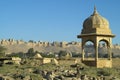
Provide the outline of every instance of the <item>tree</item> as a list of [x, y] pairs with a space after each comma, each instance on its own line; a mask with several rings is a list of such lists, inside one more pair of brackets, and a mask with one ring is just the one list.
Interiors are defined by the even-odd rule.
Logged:
[[62, 51], [62, 49], [58, 54], [58, 56], [61, 60], [61, 58], [65, 58], [66, 54], [66, 51]]
[[4, 57], [5, 56], [5, 52], [7, 49], [5, 47], [1, 46], [0, 47], [0, 57]]
[[33, 43], [35, 42], [32, 40], [27, 41]]
[[34, 56], [34, 52], [35, 53], [33, 48], [29, 48], [31, 49], [28, 49], [27, 56], [30, 57]]

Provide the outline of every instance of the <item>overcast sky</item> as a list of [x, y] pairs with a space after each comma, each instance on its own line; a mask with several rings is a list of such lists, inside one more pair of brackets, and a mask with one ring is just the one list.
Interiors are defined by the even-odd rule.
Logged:
[[84, 20], [92, 14], [94, 9], [94, 5], [96, 5], [97, 9], [97, 10], [101, 16], [105, 17], [109, 22], [110, 24], [110, 28], [112, 29], [112, 33], [116, 35], [117, 36], [113, 39], [113, 43], [120, 43], [120, 0], [0, 0], [0, 39], [7, 39], [12, 38], [18, 40], [22, 39], [23, 40], [27, 41], [32, 40], [37, 41], [41, 40], [42, 41], [80, 41], [80, 39], [77, 39], [77, 35], [81, 33], [82, 25]]

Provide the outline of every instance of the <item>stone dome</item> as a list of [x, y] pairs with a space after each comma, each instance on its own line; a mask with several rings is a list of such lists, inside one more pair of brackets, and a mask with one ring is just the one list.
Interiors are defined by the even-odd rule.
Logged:
[[106, 20], [108, 19], [106, 19], [100, 15], [99, 14], [96, 9], [96, 7], [94, 7], [94, 11], [92, 15], [86, 19], [83, 23], [83, 28], [85, 29], [98, 28], [105, 28], [103, 29], [109, 28], [109, 22]]

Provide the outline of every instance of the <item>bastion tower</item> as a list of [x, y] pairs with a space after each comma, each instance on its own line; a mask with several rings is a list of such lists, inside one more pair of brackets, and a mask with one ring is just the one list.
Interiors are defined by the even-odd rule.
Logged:
[[[80, 35], [77, 36], [77, 38], [81, 38], [82, 46], [82, 62], [87, 65], [90, 66], [94, 66], [98, 68], [101, 68], [106, 67], [111, 68], [112, 66], [112, 55], [111, 57], [112, 50], [111, 52], [112, 48], [111, 50], [112, 46], [112, 38], [116, 36], [113, 33], [112, 35], [111, 29], [110, 29], [108, 20], [103, 17], [97, 12], [96, 7], [94, 7], [94, 11], [93, 14], [86, 19], [85, 20], [83, 23], [83, 28]], [[94, 50], [95, 57], [94, 55], [93, 59], [86, 59], [85, 56], [84, 47], [86, 43], [87, 42], [90, 41], [94, 44], [93, 45], [95, 52]], [[106, 44], [108, 50], [107, 54], [108, 52], [108, 56], [107, 57], [109, 58], [102, 58], [104, 59], [99, 58], [98, 51], [99, 43], [100, 41], [104, 41]]]

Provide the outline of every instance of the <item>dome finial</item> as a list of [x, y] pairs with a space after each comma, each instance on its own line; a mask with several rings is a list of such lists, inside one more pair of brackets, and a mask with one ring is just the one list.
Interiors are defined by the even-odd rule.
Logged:
[[96, 11], [96, 6], [94, 4], [94, 11]]
[[93, 15], [96, 14], [98, 14], [95, 4], [94, 7], [94, 11]]

